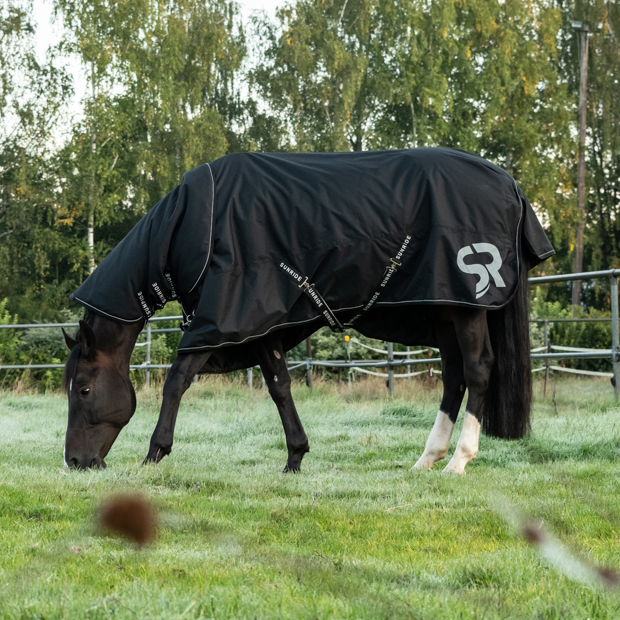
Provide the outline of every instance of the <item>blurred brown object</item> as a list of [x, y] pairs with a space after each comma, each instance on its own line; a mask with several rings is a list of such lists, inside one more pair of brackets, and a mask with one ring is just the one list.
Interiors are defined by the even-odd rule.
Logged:
[[109, 498], [102, 504], [98, 516], [98, 523], [104, 532], [115, 534], [134, 542], [139, 546], [143, 546], [149, 543], [154, 539], [157, 528], [157, 521], [155, 512], [149, 501], [139, 494], [119, 494]]

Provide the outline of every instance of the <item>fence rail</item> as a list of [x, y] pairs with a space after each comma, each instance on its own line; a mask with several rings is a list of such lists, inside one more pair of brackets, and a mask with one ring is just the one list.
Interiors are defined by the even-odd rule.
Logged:
[[[545, 370], [545, 389], [550, 370], [569, 372], [611, 377], [616, 401], [620, 395], [620, 382], [618, 377], [620, 354], [620, 340], [618, 282], [620, 275], [620, 268], [599, 271], [534, 277], [528, 279], [531, 284], [543, 284], [609, 278], [611, 297], [611, 318], [542, 318], [530, 319], [530, 323], [542, 323], [544, 327], [544, 352], [531, 352], [531, 359], [545, 361], [545, 366], [533, 370], [540, 371]], [[350, 360], [350, 353], [347, 360], [313, 360], [309, 343], [307, 347], [307, 356], [305, 360], [291, 360], [288, 364], [290, 370], [305, 367], [307, 371], [308, 383], [311, 387], [311, 372], [313, 367], [321, 367], [347, 369], [350, 382], [352, 371], [367, 373], [387, 377], [388, 388], [391, 394], [394, 379], [418, 375], [424, 371], [410, 373], [410, 367], [421, 364], [427, 364], [429, 377], [440, 372], [429, 365], [442, 362], [440, 357], [430, 357], [430, 347], [426, 358], [412, 358], [411, 355], [426, 352], [427, 349], [411, 352], [394, 352], [392, 343], [388, 343], [387, 350], [383, 350], [372, 347], [367, 348], [387, 355], [387, 361], [369, 360]], [[564, 350], [552, 353], [548, 335], [548, 324], [564, 322], [612, 322], [612, 349], [577, 349], [568, 347]], [[143, 364], [129, 366], [133, 370], [145, 370], [145, 385], [150, 386], [150, 370], [170, 369], [171, 364], [152, 364], [150, 360], [152, 338], [152, 334], [178, 332], [181, 328], [152, 328], [156, 322], [182, 320], [181, 316], [165, 316], [150, 318], [141, 334], [146, 334], [146, 341], [135, 346], [146, 346], [146, 360]], [[591, 371], [579, 371], [549, 365], [550, 361], [561, 359], [612, 359], [613, 373], [595, 373]], [[0, 325], [0, 329], [40, 329], [77, 327], [80, 323], [74, 322], [61, 323]], [[48, 369], [63, 368], [65, 364], [24, 364], [0, 365], [0, 370], [19, 369]], [[388, 369], [388, 373], [377, 373], [366, 370], [370, 367]], [[394, 374], [394, 368], [406, 367], [407, 373]], [[251, 369], [248, 369], [248, 384], [251, 388]], [[394, 355], [405, 356], [405, 359], [394, 359]], [[366, 347], [359, 340], [354, 342]]]

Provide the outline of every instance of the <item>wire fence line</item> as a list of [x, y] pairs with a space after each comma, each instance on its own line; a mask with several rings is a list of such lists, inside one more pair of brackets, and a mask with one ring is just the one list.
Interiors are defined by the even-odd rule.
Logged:
[[[545, 372], [545, 390], [550, 371], [611, 378], [616, 400], [620, 397], [620, 382], [618, 377], [620, 354], [620, 337], [618, 287], [619, 269], [608, 270], [528, 278], [531, 284], [540, 284], [609, 278], [611, 297], [611, 318], [542, 318], [530, 319], [530, 323], [543, 323], [544, 346], [531, 349], [531, 360], [545, 362], [543, 367], [533, 368], [533, 372]], [[388, 390], [391, 394], [394, 379], [409, 378], [427, 373], [429, 378], [442, 372], [431, 365], [441, 364], [441, 357], [431, 357], [431, 351], [438, 352], [437, 348], [427, 347], [413, 351], [393, 351], [393, 343], [387, 343], [387, 349], [379, 349], [347, 336], [347, 352], [350, 341], [369, 350], [386, 356], [387, 360], [352, 360], [348, 352], [346, 360], [316, 360], [312, 358], [310, 343], [307, 342], [307, 359], [288, 361], [289, 371], [305, 367], [307, 374], [307, 383], [311, 388], [313, 367], [322, 367], [348, 370], [348, 381], [354, 372], [387, 378]], [[612, 326], [612, 349], [593, 349], [552, 345], [549, 340], [548, 328], [550, 323], [563, 323], [568, 322], [610, 322]], [[150, 318], [142, 334], [146, 334], [146, 341], [135, 345], [146, 348], [146, 361], [141, 364], [130, 365], [131, 370], [145, 371], [145, 386], [150, 386], [150, 371], [169, 369], [173, 364], [151, 364], [152, 334], [178, 332], [181, 328], [152, 328], [153, 324], [165, 321], [183, 320], [181, 316], [167, 316]], [[613, 369], [612, 373], [572, 369], [549, 364], [552, 361], [562, 359], [611, 359]], [[59, 323], [0, 325], [0, 329], [42, 329], [79, 327], [77, 322]], [[22, 364], [0, 365], [0, 370], [52, 369], [63, 368], [65, 364]], [[427, 369], [412, 372], [410, 367], [426, 363]], [[248, 369], [248, 386], [252, 387], [252, 369]], [[387, 373], [371, 371], [370, 368], [387, 368]], [[394, 373], [395, 368], [405, 367], [405, 373]], [[426, 354], [426, 358], [411, 357], [420, 354]], [[396, 355], [405, 359], [395, 359]]]

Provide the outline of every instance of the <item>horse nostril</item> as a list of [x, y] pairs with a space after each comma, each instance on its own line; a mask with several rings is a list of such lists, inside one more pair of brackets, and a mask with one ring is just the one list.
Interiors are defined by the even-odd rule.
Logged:
[[75, 457], [71, 457], [67, 462], [69, 468], [71, 469], [78, 468], [78, 459]]

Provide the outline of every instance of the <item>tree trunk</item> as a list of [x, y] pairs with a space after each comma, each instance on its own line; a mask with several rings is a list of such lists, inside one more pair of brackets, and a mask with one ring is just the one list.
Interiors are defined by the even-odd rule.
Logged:
[[[95, 269], [94, 246], [94, 217], [95, 195], [95, 173], [94, 156], [96, 149], [96, 135], [93, 126], [91, 137], [91, 146], [92, 162], [91, 181], [89, 195], [89, 205], [87, 225], [87, 236], [89, 267], [89, 273], [92, 273]], [[91, 82], [93, 103], [96, 95], [95, 88], [94, 63], [91, 63]]]
[[[581, 31], [581, 53], [579, 107], [579, 150], [577, 199], [578, 197], [579, 220], [576, 233], [574, 269], [575, 274], [583, 271], [583, 252], [585, 217], [585, 147], [587, 112], [587, 80], [588, 58], [588, 30], [585, 26]], [[572, 301], [573, 306], [581, 305], [581, 282], [576, 280], [573, 284]]]

